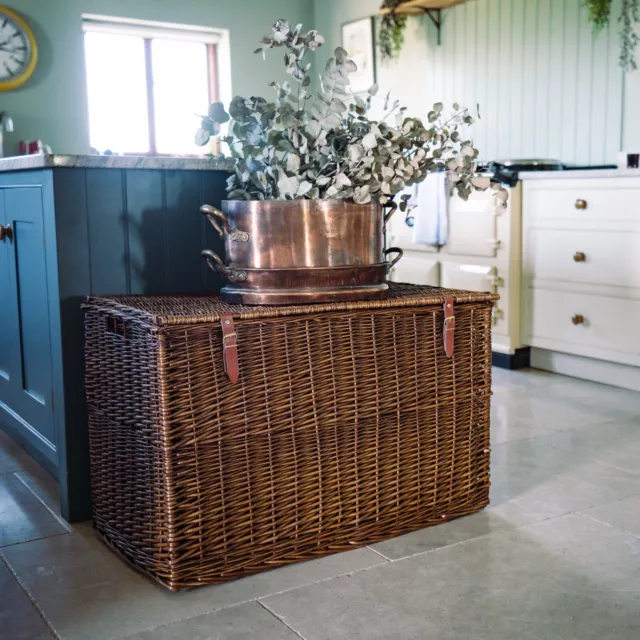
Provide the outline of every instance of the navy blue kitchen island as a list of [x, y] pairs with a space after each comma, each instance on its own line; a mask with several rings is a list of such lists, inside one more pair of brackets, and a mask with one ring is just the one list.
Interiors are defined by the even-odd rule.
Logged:
[[161, 294], [217, 292], [222, 284], [201, 260], [200, 253], [205, 247], [223, 253], [222, 241], [198, 213], [201, 203], [220, 205], [228, 174], [220, 161], [197, 158], [144, 158], [105, 156], [65, 156], [50, 155], [0, 159], [0, 426], [59, 480], [62, 514], [70, 523], [91, 518], [88, 438], [84, 386], [82, 301], [86, 295], [113, 294]]

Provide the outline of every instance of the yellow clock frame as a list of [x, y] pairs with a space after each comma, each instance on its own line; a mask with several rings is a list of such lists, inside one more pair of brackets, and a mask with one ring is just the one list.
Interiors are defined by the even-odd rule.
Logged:
[[31, 55], [30, 59], [25, 69], [22, 74], [11, 80], [7, 81], [0, 81], [0, 92], [10, 91], [20, 87], [30, 78], [34, 71], [37, 63], [38, 53], [36, 41], [33, 33], [30, 27], [22, 17], [14, 11], [5, 6], [0, 6], [0, 12], [5, 14], [19, 26], [24, 32], [29, 40]]

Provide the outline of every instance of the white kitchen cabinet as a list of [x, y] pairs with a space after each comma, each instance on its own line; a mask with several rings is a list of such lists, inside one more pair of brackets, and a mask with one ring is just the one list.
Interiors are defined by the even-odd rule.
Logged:
[[419, 252], [405, 251], [403, 258], [392, 269], [389, 275], [389, 279], [394, 282], [400, 282], [421, 285], [440, 286], [440, 263], [436, 256]]
[[511, 359], [522, 348], [520, 315], [521, 305], [521, 184], [510, 189], [507, 211], [496, 215], [493, 198], [493, 191], [474, 193], [466, 203], [456, 196], [452, 198], [449, 219], [449, 232], [446, 245], [442, 249], [440, 256], [442, 277], [440, 286], [498, 293], [501, 299], [495, 304], [493, 318], [493, 351], [504, 354]]
[[451, 198], [449, 209], [447, 245], [440, 247], [413, 244], [413, 229], [405, 224], [405, 216], [398, 211], [389, 224], [388, 246], [396, 246], [405, 250], [405, 255], [391, 272], [390, 279], [394, 281], [498, 293], [502, 298], [495, 304], [493, 319], [493, 351], [506, 355], [505, 362], [512, 363], [523, 345], [520, 338], [521, 282], [521, 185], [511, 189], [507, 210], [497, 216], [492, 191], [474, 193], [466, 203], [457, 196]]
[[[523, 222], [523, 333], [525, 342], [533, 347], [532, 359], [540, 366], [561, 372], [639, 389], [637, 381], [640, 377], [631, 367], [640, 367], [640, 221], [640, 171], [636, 175], [599, 172], [595, 178], [586, 171], [580, 176], [565, 177], [561, 174], [536, 178], [535, 174], [526, 175], [524, 185]], [[562, 363], [563, 370], [553, 368], [556, 362]], [[615, 376], [615, 365], [621, 367]]]

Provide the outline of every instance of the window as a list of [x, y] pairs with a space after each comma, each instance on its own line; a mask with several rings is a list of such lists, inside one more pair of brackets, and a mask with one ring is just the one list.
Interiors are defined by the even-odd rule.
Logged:
[[228, 40], [226, 32], [192, 27], [133, 21], [84, 15], [83, 20], [88, 99], [90, 145], [97, 150], [140, 155], [144, 154], [203, 155], [203, 148], [194, 144], [194, 135], [199, 123], [197, 115], [206, 114], [210, 102], [229, 99], [230, 89], [225, 79], [229, 77], [228, 64], [220, 65], [223, 58], [228, 62]]

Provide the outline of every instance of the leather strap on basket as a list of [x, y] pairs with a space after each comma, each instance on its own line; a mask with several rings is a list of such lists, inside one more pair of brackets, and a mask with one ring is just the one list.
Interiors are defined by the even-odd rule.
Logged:
[[221, 318], [223, 349], [224, 369], [232, 383], [236, 383], [239, 378], [238, 348], [237, 341], [237, 336], [232, 315], [228, 314], [222, 314]]
[[454, 312], [454, 299], [451, 297], [446, 297], [444, 304], [444, 329], [443, 336], [445, 352], [448, 357], [452, 357], [454, 352], [455, 317]]

